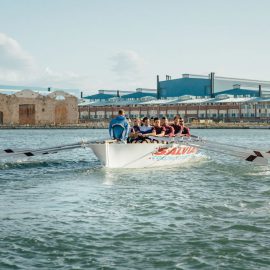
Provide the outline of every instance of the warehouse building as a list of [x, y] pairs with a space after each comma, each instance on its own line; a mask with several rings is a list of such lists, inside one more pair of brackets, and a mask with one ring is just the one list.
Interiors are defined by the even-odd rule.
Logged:
[[181, 78], [171, 79], [171, 76], [166, 75], [166, 80], [162, 81], [159, 80], [159, 76], [157, 76], [157, 96], [159, 99], [163, 98], [185, 96], [183, 95], [204, 96], [213, 97], [222, 94], [228, 94], [236, 96], [241, 95], [257, 97], [270, 97], [270, 81], [265, 81], [244, 79], [223, 77], [217, 77], [214, 73], [210, 73], [209, 76], [187, 74], [183, 74]]
[[163, 99], [148, 98], [139, 100], [129, 100], [113, 99], [104, 101], [84, 102], [79, 105], [79, 117], [82, 122], [86, 122], [95, 119], [110, 119], [117, 115], [119, 108], [123, 108], [126, 112], [127, 116], [131, 118], [141, 118], [146, 116], [151, 117], [159, 116], [158, 117], [166, 116], [171, 119], [177, 114], [179, 114], [187, 120], [189, 121], [193, 119], [211, 119], [215, 121], [233, 122], [248, 121], [268, 121], [270, 118], [270, 98], [250, 97], [235, 97], [231, 95], [221, 94], [214, 98], [206, 97], [184, 96], [179, 98]]
[[0, 124], [5, 125], [50, 125], [73, 124], [78, 123], [78, 101], [76, 97], [63, 91], [45, 92], [41, 93], [30, 90], [24, 90], [20, 91], [12, 91], [0, 92]]
[[141, 88], [137, 88], [135, 92], [134, 91], [118, 90], [98, 90], [98, 94], [96, 94], [84, 97], [84, 99], [86, 99], [92, 101], [102, 101], [115, 99], [128, 100], [134, 99], [135, 100], [140, 99], [146, 97], [157, 97], [157, 90], [155, 89]]
[[123, 92], [118, 90], [108, 90], [111, 92], [106, 92], [106, 90], [101, 90], [97, 95], [89, 96], [79, 106], [79, 117], [81, 121], [86, 121], [92, 119], [109, 119], [116, 116], [119, 108], [124, 108], [130, 118], [149, 116], [166, 116], [171, 118], [178, 113], [187, 119], [212, 119], [218, 121], [267, 121], [270, 117], [270, 81], [264, 81], [221, 77], [217, 77], [213, 72], [208, 76], [183, 74], [181, 78], [173, 79], [166, 74], [166, 80], [161, 81], [157, 75], [157, 89], [150, 89], [140, 88], [132, 93]]
[[94, 101], [108, 100], [114, 98], [120, 98], [123, 100], [132, 99], [139, 99], [145, 97], [155, 97], [158, 99], [164, 99], [184, 96], [211, 97], [211, 98], [223, 94], [227, 94], [235, 96], [260, 97], [270, 97], [270, 81], [255, 80], [223, 77], [216, 76], [213, 72], [208, 75], [209, 76], [188, 74], [182, 74], [181, 78], [172, 79], [171, 76], [167, 75], [165, 80], [160, 80], [158, 75], [157, 78], [157, 84], [156, 89], [138, 88], [134, 91], [108, 90], [99, 90], [98, 94], [87, 96], [84, 98]]

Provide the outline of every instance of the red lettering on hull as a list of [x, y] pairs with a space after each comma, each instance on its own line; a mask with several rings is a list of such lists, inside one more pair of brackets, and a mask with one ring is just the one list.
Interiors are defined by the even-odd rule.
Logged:
[[180, 147], [166, 148], [162, 147], [158, 149], [155, 153], [151, 154], [154, 156], [169, 155], [173, 155], [173, 156], [177, 155], [181, 155], [194, 154], [197, 152], [197, 148], [196, 147], [188, 146], [186, 147]]

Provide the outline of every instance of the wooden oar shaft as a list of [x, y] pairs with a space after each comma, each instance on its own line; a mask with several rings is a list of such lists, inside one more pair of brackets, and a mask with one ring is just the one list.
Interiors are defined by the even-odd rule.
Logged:
[[29, 156], [43, 155], [55, 153], [57, 153], [61, 151], [71, 150], [73, 149], [80, 148], [83, 146], [79, 144], [77, 145], [61, 147], [55, 147], [39, 149], [35, 149], [23, 151], [14, 152], [14, 153], [5, 156], [7, 157], [24, 156], [31, 157]]
[[[22, 149], [18, 150], [6, 149], [0, 154], [1, 157], [10, 157], [22, 155], [23, 156], [34, 156], [40, 154], [42, 155], [56, 153], [62, 151], [70, 150], [78, 148], [85, 147], [89, 144], [95, 143], [99, 140], [92, 140], [94, 141], [81, 141], [76, 143], [59, 145], [45, 148], [31, 149]], [[105, 138], [98, 141], [102, 142], [108, 138]]]
[[68, 144], [64, 145], [49, 147], [45, 148], [31, 149], [20, 149], [16, 151], [16, 150], [8, 149], [2, 150], [4, 151], [0, 154], [3, 156], [4, 155], [15, 155], [22, 154], [26, 152], [39, 151], [47, 151], [52, 150], [56, 148], [62, 148], [75, 146], [83, 144], [80, 142], [78, 143]]
[[267, 158], [264, 157], [261, 152], [254, 150], [256, 151], [249, 149], [245, 149], [245, 151], [242, 150], [244, 149], [239, 150], [233, 149], [227, 149], [223, 147], [216, 149], [216, 146], [214, 146], [210, 144], [198, 144], [200, 143], [194, 144], [190, 143], [190, 145], [196, 146], [202, 149], [206, 149], [205, 150], [223, 154], [229, 156], [233, 156], [237, 157], [242, 158], [247, 161], [255, 163], [260, 165], [264, 165], [268, 164], [268, 162]]
[[[221, 146], [234, 148], [245, 149], [249, 151], [258, 151], [262, 153], [268, 153], [267, 151], [253, 150], [250, 148], [245, 146], [237, 145], [226, 143], [217, 142], [212, 140], [204, 139], [198, 136], [193, 135], [190, 137], [198, 139], [206, 143], [214, 144], [220, 147]], [[270, 151], [269, 152], [270, 154]]]
[[175, 137], [158, 137], [161, 141], [165, 140], [170, 143], [177, 143], [182, 144], [182, 143], [201, 148], [210, 151], [220, 153], [226, 155], [233, 156], [245, 159], [247, 161], [253, 162], [262, 165], [264, 165], [268, 163], [268, 161], [265, 157], [267, 154], [260, 151], [250, 149], [246, 147], [240, 147], [232, 145], [223, 144], [223, 143], [219, 144], [218, 142], [211, 143], [213, 142], [207, 140], [203, 140], [200, 138], [196, 136], [192, 136], [191, 138]]

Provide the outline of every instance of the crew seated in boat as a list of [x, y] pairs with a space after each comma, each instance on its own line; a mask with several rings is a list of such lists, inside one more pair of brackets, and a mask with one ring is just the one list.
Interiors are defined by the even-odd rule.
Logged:
[[134, 121], [133, 127], [130, 129], [130, 133], [139, 133], [140, 131], [141, 124], [141, 120], [138, 118], [137, 117]]
[[141, 142], [147, 142], [147, 143], [151, 141], [148, 137], [149, 136], [153, 136], [154, 134], [154, 127], [150, 125], [150, 119], [148, 117], [144, 117], [142, 121], [142, 126], [140, 128], [140, 132], [138, 137]]
[[174, 119], [173, 124], [170, 125], [174, 128], [174, 135], [179, 136], [181, 134], [182, 128], [180, 124], [180, 118], [182, 121], [182, 118], [177, 116], [175, 116]]
[[137, 136], [133, 141], [132, 139], [132, 143], [148, 143], [152, 141], [148, 137], [151, 136], [155, 135], [154, 131], [153, 133], [154, 127], [150, 125], [150, 119], [148, 117], [144, 117], [142, 121], [142, 125], [139, 127], [139, 131], [137, 132]]
[[155, 119], [156, 118], [152, 117], [150, 119], [150, 125], [153, 126], [154, 126], [154, 123]]
[[[153, 130], [154, 136], [159, 137], [163, 137], [165, 136], [165, 132], [166, 130], [164, 126], [161, 126], [161, 122], [159, 118], [155, 117], [157, 118], [154, 118], [154, 128]], [[152, 139], [151, 142], [153, 143], [157, 143], [160, 142], [156, 139]]]
[[161, 126], [161, 123], [159, 118], [154, 118], [154, 128], [153, 132], [155, 133], [155, 136], [159, 136], [161, 137], [165, 136], [165, 134], [166, 130], [164, 126]]
[[190, 131], [190, 129], [184, 125], [184, 119], [180, 119], [179, 122], [179, 123], [181, 127], [181, 131], [180, 136], [184, 136], [189, 137], [191, 136]]
[[167, 118], [166, 117], [162, 117], [162, 123], [163, 123], [162, 125], [165, 129], [165, 136], [169, 136], [170, 137], [174, 136], [174, 129], [173, 127], [169, 125], [169, 122]]
[[130, 130], [129, 136], [128, 139], [128, 143], [132, 143], [134, 141], [138, 138], [140, 132], [141, 120], [138, 118], [137, 117], [134, 121], [134, 125], [133, 126]]
[[125, 111], [121, 109], [120, 109], [118, 113], [118, 116], [111, 120], [110, 124], [109, 125], [109, 133], [112, 139], [120, 141], [126, 141], [128, 136], [129, 130], [129, 124], [125, 116]]
[[174, 118], [174, 119], [179, 118], [177, 119], [181, 119], [183, 118], [179, 115], [181, 114], [176, 114]]

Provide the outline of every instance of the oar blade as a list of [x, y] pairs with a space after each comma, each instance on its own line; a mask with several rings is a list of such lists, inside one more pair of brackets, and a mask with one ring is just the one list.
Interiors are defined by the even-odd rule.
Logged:
[[180, 143], [184, 143], [198, 147], [207, 151], [209, 151], [219, 153], [227, 156], [231, 156], [239, 158], [248, 162], [250, 162], [257, 165], [267, 165], [268, 163], [268, 159], [270, 156], [270, 151], [266, 152], [264, 152], [257, 150], [253, 150], [246, 147], [239, 146], [219, 143], [217, 142], [205, 140], [197, 136], [191, 136], [191, 138], [172, 137], [172, 138], [169, 137], [165, 138], [160, 136], [158, 140], [162, 141], [166, 140], [168, 142]]
[[257, 150], [254, 150], [252, 154], [248, 156], [245, 160], [249, 162], [251, 162], [258, 165], [267, 165], [268, 163], [267, 154]]
[[15, 149], [10, 148], [2, 150], [0, 152], [0, 159], [2, 156], [2, 158], [6, 157], [10, 157], [14, 155], [18, 155], [20, 153], [25, 153], [30, 151], [32, 150], [26, 149]]
[[251, 162], [256, 165], [260, 165], [264, 166], [268, 164], [268, 159], [267, 159], [263, 157], [253, 156], [254, 155], [247, 157], [245, 160], [249, 162]]
[[6, 149], [2, 151], [1, 150], [0, 156], [1, 158], [14, 157], [27, 157], [40, 156], [44, 155], [57, 153], [60, 151], [73, 150], [71, 149], [81, 148], [82, 146], [81, 142], [76, 144], [66, 145], [62, 145], [53, 147], [34, 149], [21, 149], [17, 150], [13, 149]]
[[[60, 145], [51, 147], [34, 149], [16, 149], [8, 148], [4, 150], [0, 151], [0, 158], [15, 157], [26, 157], [41, 156], [45, 155], [59, 153], [57, 152], [81, 148], [85, 148], [88, 144], [93, 143], [97, 143], [98, 141], [96, 140], [94, 141], [81, 141], [76, 143]], [[100, 143], [101, 142], [102, 142], [108, 138], [104, 138], [106, 139], [101, 139]]]

